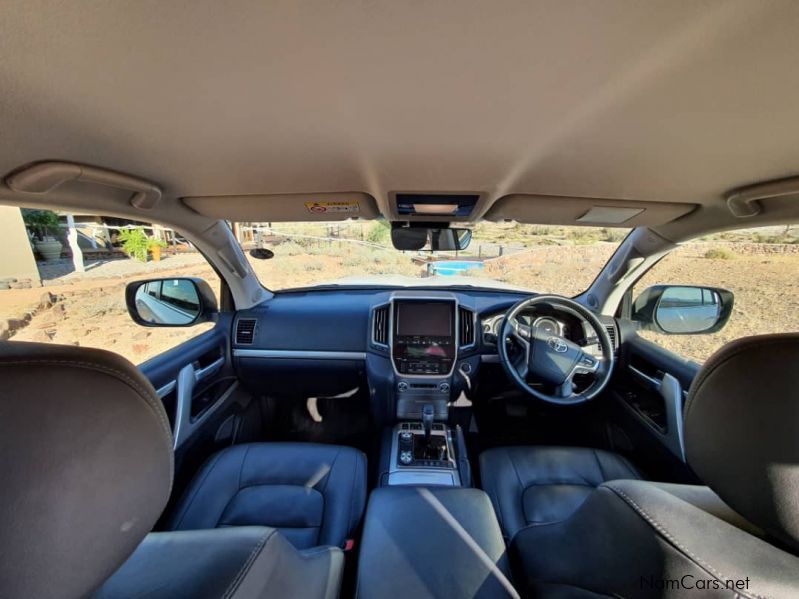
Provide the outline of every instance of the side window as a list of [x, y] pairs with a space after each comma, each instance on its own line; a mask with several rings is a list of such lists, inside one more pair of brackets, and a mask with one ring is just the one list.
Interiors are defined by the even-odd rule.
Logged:
[[[138, 364], [212, 328], [211, 322], [184, 328], [145, 328], [133, 322], [127, 312], [125, 301], [125, 287], [128, 282], [154, 277], [199, 277], [208, 282], [219, 300], [220, 279], [201, 254], [176, 232], [156, 225], [94, 215], [56, 213], [47, 211], [0, 207], [0, 236], [4, 241], [0, 263], [0, 339], [54, 343], [106, 349], [117, 353]], [[182, 281], [165, 284], [158, 282], [148, 283], [143, 291], [150, 297], [183, 310], [197, 309], [196, 300]]]
[[661, 285], [676, 285], [684, 287], [670, 288], [660, 296], [658, 311], [662, 326], [671, 331], [679, 333], [686, 322], [694, 329], [707, 329], [717, 319], [719, 307], [714, 292], [699, 287], [727, 289], [733, 293], [734, 303], [726, 325], [716, 332], [693, 334], [666, 334], [647, 330], [639, 331], [640, 335], [681, 356], [701, 363], [726, 343], [741, 337], [760, 334], [790, 332], [799, 329], [799, 226], [782, 226], [743, 230], [715, 235], [682, 245], [664, 258], [635, 284], [633, 291], [636, 306], [640, 307], [646, 300], [648, 288]]

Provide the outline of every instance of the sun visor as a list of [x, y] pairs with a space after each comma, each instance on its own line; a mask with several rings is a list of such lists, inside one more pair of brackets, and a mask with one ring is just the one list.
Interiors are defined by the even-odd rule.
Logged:
[[358, 192], [335, 193], [283, 194], [183, 197], [182, 202], [193, 210], [205, 216], [239, 222], [266, 222], [329, 221], [347, 220], [353, 218], [374, 219], [380, 215], [376, 202], [371, 195]]
[[650, 227], [667, 223], [693, 211], [698, 206], [694, 204], [638, 201], [518, 194], [504, 196], [497, 200], [485, 215], [485, 219], [491, 221], [512, 220], [524, 223], [548, 225], [584, 225], [632, 228], [642, 226]]

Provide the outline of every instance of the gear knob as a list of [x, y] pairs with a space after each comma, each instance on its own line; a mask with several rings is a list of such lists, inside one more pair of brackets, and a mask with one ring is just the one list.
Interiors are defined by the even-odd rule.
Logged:
[[422, 418], [424, 430], [425, 438], [428, 442], [431, 436], [432, 428], [434, 417], [434, 410], [433, 405], [429, 404], [425, 404], [422, 409]]

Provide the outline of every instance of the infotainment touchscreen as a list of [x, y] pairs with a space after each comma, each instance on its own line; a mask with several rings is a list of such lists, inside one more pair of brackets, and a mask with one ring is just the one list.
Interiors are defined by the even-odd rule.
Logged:
[[399, 300], [395, 302], [394, 322], [393, 357], [398, 370], [401, 374], [447, 374], [451, 369], [456, 350], [455, 339], [455, 303], [447, 301], [421, 301], [415, 300], [407, 301]]
[[453, 304], [446, 302], [404, 302], [398, 303], [397, 318], [397, 336], [404, 337], [452, 337]]

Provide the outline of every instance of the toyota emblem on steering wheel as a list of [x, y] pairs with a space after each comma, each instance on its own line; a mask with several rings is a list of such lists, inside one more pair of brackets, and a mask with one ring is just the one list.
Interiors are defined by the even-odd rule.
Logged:
[[568, 347], [564, 340], [561, 338], [556, 336], [552, 336], [547, 339], [547, 343], [550, 348], [559, 353], [563, 353], [567, 351]]

